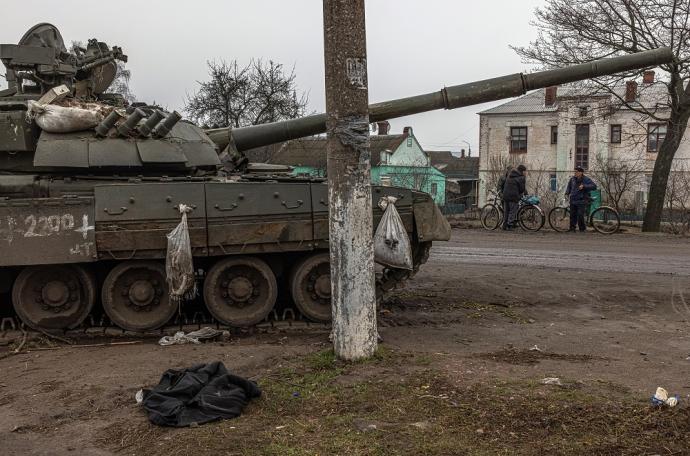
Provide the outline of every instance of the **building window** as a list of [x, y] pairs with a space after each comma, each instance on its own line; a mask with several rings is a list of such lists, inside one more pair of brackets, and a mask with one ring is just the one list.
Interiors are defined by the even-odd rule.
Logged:
[[436, 183], [431, 183], [431, 194], [432, 196], [436, 196], [438, 192], [438, 184]]
[[510, 153], [527, 153], [527, 127], [510, 127]]
[[588, 107], [584, 106], [579, 108], [579, 117], [586, 117], [588, 114]]
[[557, 144], [558, 138], [558, 126], [551, 126], [550, 142], [553, 146], [553, 144]]
[[576, 125], [576, 143], [575, 162], [575, 166], [581, 167], [587, 170], [589, 161], [589, 146], [590, 128], [588, 124]]
[[622, 125], [618, 124], [612, 124], [610, 128], [610, 142], [613, 143], [620, 144], [621, 142], [622, 130]]
[[558, 191], [557, 184], [557, 175], [555, 174], [550, 174], [550, 188], [551, 192], [556, 192]]
[[659, 151], [664, 140], [666, 136], [667, 130], [667, 125], [662, 123], [654, 123], [648, 125], [648, 134], [647, 151], [651, 153], [655, 153]]

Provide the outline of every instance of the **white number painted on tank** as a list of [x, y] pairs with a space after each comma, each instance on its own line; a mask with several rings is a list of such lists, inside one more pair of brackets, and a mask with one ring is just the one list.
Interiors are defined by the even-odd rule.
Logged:
[[0, 220], [0, 239], [11, 243], [15, 240], [17, 235], [26, 238], [59, 236], [74, 232], [79, 233], [85, 241], [88, 239], [89, 231], [93, 231], [95, 227], [89, 224], [89, 218], [87, 214], [82, 215], [81, 226], [77, 227], [75, 221], [75, 215], [69, 214], [39, 215], [31, 214], [18, 221], [15, 217], [10, 216], [6, 216], [5, 220]]
[[[73, 229], [74, 227], [74, 216], [71, 214], [66, 214], [61, 217], [61, 229], [64, 231], [68, 231]], [[87, 218], [87, 222], [88, 220], [88, 216], [84, 216]]]
[[70, 254], [74, 255], [83, 256], [90, 256], [91, 251], [94, 245], [94, 242], [84, 242], [86, 243], [77, 244], [72, 248], [70, 248]]
[[35, 232], [37, 224], [37, 220], [35, 215], [30, 215], [25, 218], [25, 224], [26, 230], [24, 233], [24, 237], [32, 237], [41, 236]]

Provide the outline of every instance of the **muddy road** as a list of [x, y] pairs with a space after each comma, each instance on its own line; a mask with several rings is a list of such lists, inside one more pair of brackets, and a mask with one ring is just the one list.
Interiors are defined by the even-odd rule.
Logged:
[[624, 234], [605, 236], [594, 233], [556, 233], [549, 231], [527, 234], [521, 231], [512, 232], [471, 230], [455, 230], [455, 235], [451, 241], [434, 247], [432, 257], [435, 263], [459, 263], [477, 265], [500, 265], [507, 266], [519, 264], [531, 267], [543, 267], [551, 269], [560, 269], [564, 268], [581, 271], [623, 272], [630, 273], [664, 274], [682, 276], [690, 276], [690, 239], [673, 239], [666, 235], [646, 234]]
[[[379, 311], [380, 332], [387, 355], [381, 362], [314, 372], [304, 389], [298, 360], [328, 351], [327, 329], [277, 330], [234, 336], [230, 341], [191, 346], [159, 347], [151, 337], [133, 345], [75, 348], [58, 345], [47, 351], [48, 341], [28, 344], [28, 351], [0, 360], [0, 439], [3, 455], [213, 454], [339, 454], [409, 454], [410, 449], [428, 454], [448, 454], [451, 447], [463, 454], [666, 454], [683, 454], [689, 433], [690, 365], [690, 240], [671, 236], [623, 234], [618, 235], [494, 232], [455, 228], [451, 242], [435, 245], [428, 263], [406, 289], [398, 290]], [[255, 379], [268, 392], [238, 419], [195, 429], [171, 430], [152, 427], [134, 401], [134, 394], [140, 387], [155, 384], [163, 370], [219, 359], [237, 374]], [[648, 400], [658, 385], [681, 396], [678, 416], [649, 411]], [[388, 410], [382, 405], [360, 405], [357, 394], [384, 397], [393, 404], [413, 396], [422, 401], [443, 401], [443, 406], [415, 403]], [[292, 369], [286, 398], [275, 381], [288, 366]], [[325, 436], [345, 428], [352, 440], [329, 442]], [[300, 407], [282, 407], [297, 389], [305, 401]], [[558, 377], [567, 388], [540, 385], [544, 377]], [[614, 443], [609, 435], [599, 436], [601, 427], [616, 428]], [[490, 387], [495, 401], [482, 400], [479, 391]], [[443, 392], [430, 393], [436, 383], [445, 385]], [[376, 385], [407, 384], [376, 391]], [[495, 431], [504, 437], [496, 441], [487, 436]], [[396, 415], [398, 408], [416, 416]], [[322, 391], [317, 388], [318, 381], [328, 382]], [[389, 429], [380, 435], [368, 429]], [[471, 422], [463, 423], [461, 416], [472, 416]], [[337, 391], [338, 399], [326, 395]], [[391, 431], [402, 438], [391, 439]]]

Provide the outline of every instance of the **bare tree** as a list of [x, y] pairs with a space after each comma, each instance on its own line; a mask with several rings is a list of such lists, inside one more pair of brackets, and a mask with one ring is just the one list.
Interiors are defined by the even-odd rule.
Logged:
[[510, 155], [504, 155], [494, 155], [489, 157], [489, 160], [486, 178], [486, 190], [496, 190], [499, 181], [506, 173], [509, 168], [515, 168], [522, 163], [518, 156], [509, 154]]
[[130, 88], [131, 70], [126, 69], [124, 62], [117, 61], [117, 69], [115, 78], [113, 82], [107, 90], [106, 93], [116, 93], [122, 95], [126, 102], [130, 104], [136, 102], [136, 97]]
[[558, 204], [563, 192], [559, 191], [558, 184], [555, 191], [552, 190], [551, 181], [551, 175], [556, 171], [549, 169], [546, 165], [545, 160], [542, 156], [541, 160], [530, 162], [527, 166], [527, 177], [526, 179], [527, 193], [539, 196], [541, 203], [541, 207], [547, 212]]
[[190, 117], [198, 123], [213, 127], [222, 126], [238, 127], [273, 122], [302, 116], [309, 101], [306, 92], [298, 96], [296, 86], [296, 76], [293, 68], [289, 73], [285, 72], [282, 65], [269, 60], [267, 63], [258, 58], [242, 68], [235, 60], [229, 63], [222, 61], [208, 61], [209, 81], [199, 82], [199, 90], [192, 96], [187, 97], [185, 108]]
[[430, 189], [433, 182], [435, 174], [431, 168], [432, 167], [410, 166], [391, 166], [384, 175], [391, 177], [391, 183], [394, 185], [416, 190], [428, 192]]
[[666, 219], [671, 232], [675, 234], [684, 234], [690, 232], [690, 178], [687, 167], [681, 163], [675, 163], [670, 175], [666, 192], [665, 207], [668, 215]]
[[609, 204], [612, 204], [617, 211], [621, 212], [625, 197], [629, 195], [645, 178], [646, 164], [645, 158], [639, 155], [635, 155], [625, 159], [619, 156], [604, 158], [601, 154], [597, 154], [590, 172], [592, 176], [607, 199]]
[[686, 0], [547, 0], [547, 6], [535, 10], [536, 19], [533, 23], [539, 31], [539, 37], [527, 47], [513, 47], [525, 62], [541, 64], [545, 68], [588, 62], [592, 60], [667, 46], [671, 48], [676, 57], [672, 63], [661, 65], [665, 75], [662, 81], [666, 93], [658, 103], [647, 104], [636, 102], [627, 102], [617, 89], [623, 81], [641, 74], [636, 72], [594, 79], [588, 84], [592, 90], [610, 94], [618, 103], [657, 122], [667, 124], [666, 137], [659, 149], [653, 172], [643, 230], [648, 231], [659, 231], [667, 184], [674, 156], [686, 130], [690, 116], [690, 2]]

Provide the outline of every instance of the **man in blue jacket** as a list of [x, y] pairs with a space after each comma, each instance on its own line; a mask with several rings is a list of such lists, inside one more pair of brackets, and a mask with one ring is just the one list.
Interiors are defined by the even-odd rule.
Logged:
[[576, 232], [576, 223], [581, 233], [586, 231], [585, 216], [586, 209], [590, 201], [590, 197], [589, 193], [597, 188], [596, 184], [588, 177], [584, 175], [584, 169], [579, 166], [575, 168], [575, 174], [570, 179], [567, 186], [565, 196], [569, 197], [570, 207], [570, 232]]

